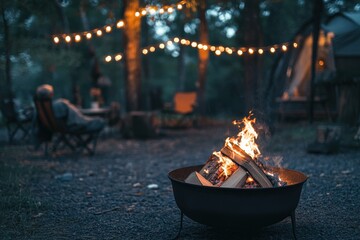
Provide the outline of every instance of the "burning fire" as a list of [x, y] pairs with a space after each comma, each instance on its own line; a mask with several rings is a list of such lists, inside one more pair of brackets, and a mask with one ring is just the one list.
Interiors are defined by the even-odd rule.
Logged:
[[213, 152], [213, 156], [214, 154], [217, 158], [218, 156], [218, 162], [221, 166], [222, 171], [223, 169], [223, 173], [225, 176], [225, 181], [234, 171], [234, 167], [236, 171], [236, 167], [237, 168], [233, 161], [231, 160], [227, 157], [221, 154], [221, 152]]
[[258, 136], [258, 135], [254, 128], [253, 129], [253, 125], [256, 121], [256, 118], [250, 119], [252, 118], [252, 114], [251, 113], [248, 117], [244, 117], [241, 121], [235, 120], [234, 119], [233, 124], [238, 126], [238, 128], [242, 130], [238, 133], [236, 138], [228, 138], [226, 139], [226, 143], [233, 151], [237, 150], [233, 148], [233, 144], [237, 145], [239, 147], [244, 151], [253, 159], [255, 159], [261, 155], [261, 153], [256, 142], [255, 142]]
[[199, 172], [193, 171], [184, 182], [197, 183], [207, 186], [234, 187], [239, 188], [250, 188], [265, 187], [282, 186], [287, 183], [282, 181], [277, 174], [273, 174], [257, 159], [260, 157], [261, 153], [256, 142], [258, 135], [253, 126], [256, 122], [256, 121], [251, 112], [248, 117], [245, 117], [241, 120], [236, 120], [232, 123], [239, 128], [239, 133], [235, 136], [226, 138], [224, 147], [219, 151], [213, 152], [208, 160]]

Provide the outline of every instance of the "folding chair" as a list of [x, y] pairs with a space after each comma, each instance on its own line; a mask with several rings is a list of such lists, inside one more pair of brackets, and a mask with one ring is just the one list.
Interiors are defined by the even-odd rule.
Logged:
[[196, 104], [197, 96], [196, 92], [177, 92], [174, 96], [173, 101], [173, 105], [169, 108], [165, 108], [162, 112], [162, 124], [166, 126], [179, 127], [194, 126], [196, 122]]
[[23, 114], [16, 110], [15, 105], [13, 99], [4, 99], [2, 102], [1, 106], [1, 110], [2, 114], [5, 119], [6, 128], [7, 128], [9, 142], [13, 142], [17, 133], [21, 133], [20, 141], [21, 140], [23, 140], [29, 135], [31, 127], [32, 117], [32, 109], [28, 109], [28, 111]]
[[[68, 130], [66, 124], [66, 119], [56, 118], [53, 110], [52, 99], [46, 98], [41, 98], [34, 97], [34, 100], [37, 112], [38, 122], [46, 129], [54, 135], [54, 139], [52, 142], [52, 151], [54, 152], [62, 145], [71, 149], [72, 151], [83, 150], [87, 151], [90, 155], [94, 155], [96, 148], [97, 140], [100, 130], [91, 132], [83, 130], [79, 130], [73, 131]], [[47, 154], [48, 149], [46, 141], [45, 154]]]

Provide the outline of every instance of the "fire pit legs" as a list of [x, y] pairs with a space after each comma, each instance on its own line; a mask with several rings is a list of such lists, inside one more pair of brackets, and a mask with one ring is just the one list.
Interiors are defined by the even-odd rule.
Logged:
[[296, 224], [295, 213], [295, 209], [291, 214], [292, 229], [293, 233], [294, 239], [297, 240], [296, 233]]
[[184, 215], [182, 211], [181, 210], [180, 220], [180, 224], [179, 229], [177, 234], [174, 238], [173, 240], [176, 240], [180, 238], [180, 236], [183, 224], [183, 217]]

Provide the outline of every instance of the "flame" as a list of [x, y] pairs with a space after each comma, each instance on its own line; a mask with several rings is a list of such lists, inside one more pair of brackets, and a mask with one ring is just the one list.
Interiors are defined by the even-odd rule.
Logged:
[[221, 152], [213, 152], [213, 156], [214, 155], [218, 158], [218, 162], [220, 165], [220, 167], [223, 171], [224, 176], [225, 174], [225, 181], [237, 168], [236, 164], [230, 159], [222, 154]]
[[258, 158], [261, 154], [261, 153], [256, 142], [255, 142], [258, 136], [258, 135], [254, 128], [253, 129], [253, 125], [256, 121], [256, 118], [252, 118], [252, 114], [250, 113], [249, 117], [244, 117], [241, 121], [237, 120], [233, 121], [233, 124], [238, 126], [238, 127], [241, 131], [238, 133], [236, 138], [227, 138], [225, 143], [235, 151], [236, 149], [233, 148], [233, 144], [237, 145], [239, 147], [245, 152], [253, 159]]

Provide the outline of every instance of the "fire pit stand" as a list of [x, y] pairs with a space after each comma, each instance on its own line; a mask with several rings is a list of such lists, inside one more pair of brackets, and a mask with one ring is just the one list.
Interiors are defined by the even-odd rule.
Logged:
[[257, 229], [277, 223], [290, 216], [292, 224], [292, 234], [296, 240], [296, 232], [295, 210], [299, 201], [302, 187], [308, 177], [302, 173], [297, 171], [281, 168], [272, 168], [272, 171], [280, 176], [283, 181], [287, 182], [286, 186], [279, 187], [246, 189], [236, 188], [225, 188], [201, 186], [184, 182], [187, 176], [194, 171], [199, 171], [203, 165], [199, 165], [176, 169], [170, 172], [168, 176], [172, 184], [175, 201], [180, 210], [180, 226], [176, 239], [180, 236], [183, 224], [183, 216], [185, 215], [196, 222], [210, 226], [228, 227], [250, 229]]

